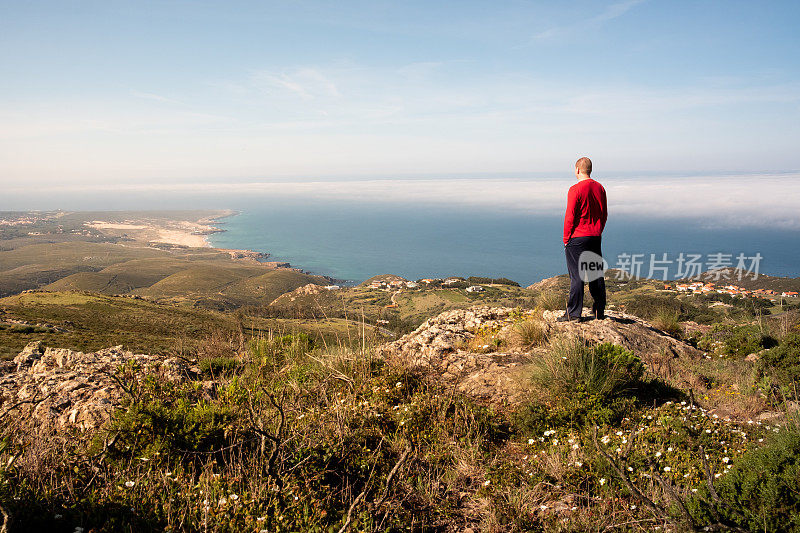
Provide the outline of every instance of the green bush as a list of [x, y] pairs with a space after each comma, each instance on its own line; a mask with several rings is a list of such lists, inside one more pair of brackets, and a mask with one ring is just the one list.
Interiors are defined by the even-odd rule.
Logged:
[[[553, 406], [552, 411], [544, 413], [553, 422], [572, 426], [579, 425], [588, 420], [609, 423], [617, 419], [636, 403], [635, 392], [641, 388], [644, 374], [644, 365], [637, 356], [623, 347], [606, 342], [590, 348], [577, 338], [561, 338], [552, 343], [551, 350], [536, 363], [532, 377], [536, 386], [546, 394]], [[532, 427], [541, 425], [535, 418], [543, 413], [534, 409], [521, 416], [528, 419], [522, 425]]]
[[773, 379], [787, 394], [794, 394], [796, 385], [800, 382], [800, 334], [792, 333], [784, 338], [779, 345], [762, 354], [758, 361], [758, 370], [761, 376], [766, 375]]
[[768, 335], [757, 325], [743, 325], [717, 324], [700, 340], [699, 345], [701, 349], [725, 356], [736, 356], [743, 357], [747, 355], [777, 345], [775, 339]]
[[[715, 488], [724, 504], [717, 506], [717, 512], [729, 521], [752, 531], [767, 531], [800, 532], [800, 454], [800, 431], [795, 423], [772, 435], [763, 447], [746, 452], [718, 482]], [[711, 520], [710, 499], [706, 489], [697, 500], [693, 501], [691, 507], [695, 515], [705, 520]]]

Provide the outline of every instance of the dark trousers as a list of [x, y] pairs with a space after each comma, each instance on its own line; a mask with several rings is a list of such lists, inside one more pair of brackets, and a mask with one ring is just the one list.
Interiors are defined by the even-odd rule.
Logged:
[[[591, 251], [602, 257], [601, 236], [574, 237], [569, 240], [565, 248], [567, 266], [570, 278], [570, 289], [567, 307], [567, 314], [571, 317], [580, 317], [582, 313], [584, 292], [584, 282], [580, 275], [579, 264], [579, 256], [585, 251]], [[606, 302], [606, 294], [604, 278], [600, 278], [588, 282], [590, 293], [594, 301], [592, 309], [593, 314], [604, 313]]]

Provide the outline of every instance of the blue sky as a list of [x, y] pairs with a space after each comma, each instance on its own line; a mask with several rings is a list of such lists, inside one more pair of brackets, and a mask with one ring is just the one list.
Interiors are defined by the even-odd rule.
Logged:
[[0, 183], [36, 185], [242, 181], [326, 177], [457, 176], [479, 174], [567, 173], [577, 156], [590, 155], [601, 172], [778, 172], [800, 169], [800, 40], [796, 31], [800, 2], [626, 0], [569, 2], [522, 1], [370, 2], [43, 1], [1, 1], [0, 9]]

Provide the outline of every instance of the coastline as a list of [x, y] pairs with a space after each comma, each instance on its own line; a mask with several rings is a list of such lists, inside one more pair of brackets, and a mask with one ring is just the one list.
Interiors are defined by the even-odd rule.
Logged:
[[145, 218], [129, 217], [122, 219], [111, 218], [107, 220], [93, 220], [84, 224], [88, 227], [99, 231], [105, 235], [130, 239], [149, 244], [166, 244], [196, 248], [214, 248], [208, 237], [210, 234], [226, 231], [212, 224], [217, 221], [238, 213], [231, 210], [223, 210], [206, 215], [194, 220], [168, 217], [149, 217]]

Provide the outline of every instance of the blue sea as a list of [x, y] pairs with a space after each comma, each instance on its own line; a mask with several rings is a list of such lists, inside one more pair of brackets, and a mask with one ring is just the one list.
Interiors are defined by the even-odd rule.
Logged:
[[[213, 246], [268, 252], [271, 260], [284, 261], [307, 271], [354, 283], [378, 274], [395, 274], [410, 279], [456, 275], [469, 276], [506, 277], [525, 285], [566, 272], [562, 239], [563, 204], [574, 177], [568, 176], [513, 176], [433, 178], [316, 179], [287, 181], [112, 185], [85, 190], [70, 188], [6, 190], [0, 198], [0, 210], [120, 210], [231, 209], [239, 213], [215, 223], [226, 231], [210, 236]], [[650, 270], [650, 264], [667, 268], [666, 278], [682, 277], [688, 272], [679, 270], [679, 257], [690, 258], [703, 270], [724, 266], [739, 266], [738, 256], [742, 256], [743, 267], [778, 276], [800, 276], [800, 213], [796, 206], [800, 193], [800, 172], [772, 173], [704, 176], [605, 176], [600, 179], [608, 191], [610, 216], [603, 236], [603, 252], [610, 268], [638, 263], [640, 276], [664, 278], [664, 270]]]
[[[269, 252], [272, 260], [286, 261], [309, 272], [328, 275], [345, 281], [358, 282], [378, 274], [395, 274], [410, 279], [455, 275], [470, 276], [506, 277], [525, 285], [566, 272], [562, 240], [563, 219], [561, 215], [539, 215], [484, 208], [421, 206], [406, 204], [365, 205], [357, 202], [283, 199], [273, 202], [262, 200], [256, 205], [239, 205], [239, 214], [219, 221], [216, 225], [226, 231], [211, 236], [214, 247], [245, 249]], [[797, 230], [744, 227], [728, 229], [710, 226], [698, 219], [663, 219], [624, 215], [609, 218], [603, 237], [603, 253], [610, 267], [641, 264], [640, 275], [662, 278], [665, 271], [657, 269], [650, 273], [651, 259], [654, 267], [669, 267], [668, 278], [678, 277], [678, 255], [698, 254], [704, 270], [713, 264], [737, 266], [737, 257], [742, 253], [746, 266], [771, 275], [798, 277], [800, 234]]]

